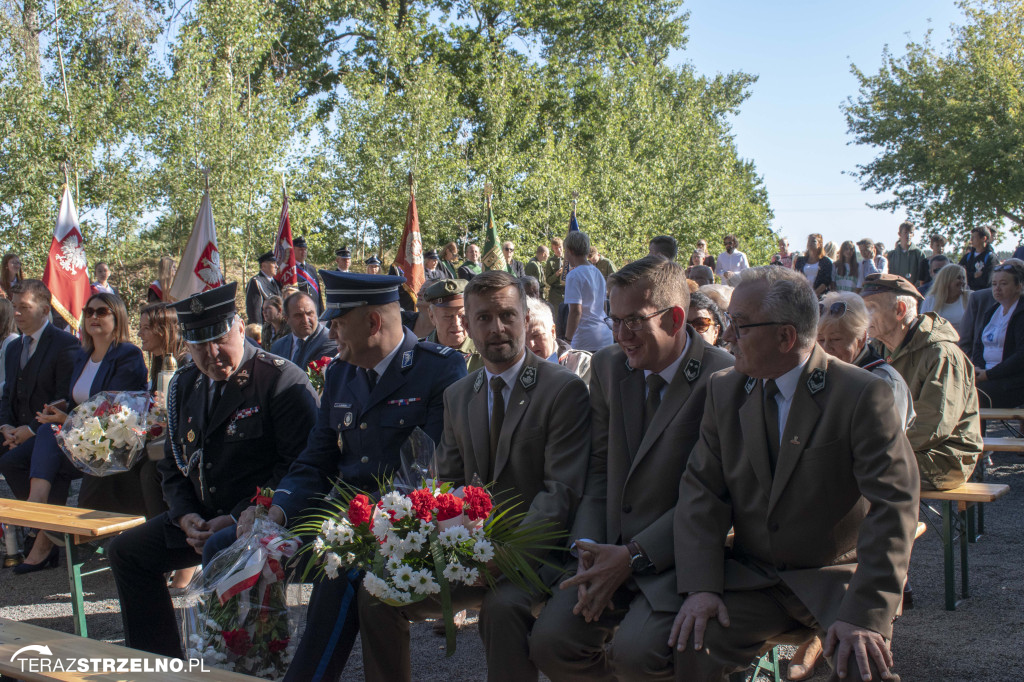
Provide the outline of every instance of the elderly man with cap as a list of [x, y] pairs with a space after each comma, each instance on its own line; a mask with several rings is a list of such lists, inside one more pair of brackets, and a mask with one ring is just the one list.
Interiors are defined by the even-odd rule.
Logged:
[[424, 252], [424, 273], [425, 281], [429, 283], [433, 281], [448, 278], [449, 276], [446, 270], [439, 266], [439, 255], [436, 249], [432, 249]]
[[870, 316], [869, 335], [882, 345], [880, 354], [905, 380], [910, 391], [916, 419], [906, 432], [920, 467], [922, 488], [941, 490], [956, 488], [968, 480], [981, 454], [983, 443], [973, 365], [958, 347], [959, 336], [951, 323], [933, 313], [918, 314], [918, 303], [923, 299], [913, 284], [901, 276], [892, 274], [872, 274], [867, 277], [861, 293]]
[[266, 301], [272, 297], [281, 295], [280, 284], [273, 278], [277, 274], [278, 266], [273, 253], [268, 251], [258, 258], [260, 272], [250, 279], [246, 288], [246, 310], [247, 322], [251, 324], [264, 324], [262, 308]]
[[373, 275], [379, 275], [381, 272], [381, 260], [376, 255], [372, 255], [363, 262], [366, 268], [366, 274]]
[[324, 309], [323, 298], [320, 279], [318, 277], [316, 268], [306, 262], [308, 251], [306, 239], [301, 235], [293, 241], [293, 245], [296, 264], [297, 285], [300, 290], [310, 295], [316, 303], [318, 315], [323, 313]]
[[483, 362], [466, 328], [464, 301], [464, 291], [468, 282], [460, 279], [446, 279], [437, 281], [422, 290], [421, 295], [429, 305], [427, 313], [434, 329], [426, 338], [426, 342], [437, 343], [459, 351], [466, 360], [469, 373], [483, 366]]
[[168, 429], [164, 459], [158, 463], [168, 511], [114, 538], [106, 550], [119, 594], [126, 642], [132, 648], [173, 657], [183, 656], [178, 627], [164, 573], [199, 564], [204, 547], [215, 533], [231, 526], [248, 505], [256, 487], [276, 487], [302, 448], [316, 418], [316, 396], [305, 374], [292, 364], [244, 341], [244, 324], [235, 312], [236, 282], [170, 304], [178, 314], [179, 327], [194, 361], [178, 370], [168, 390]]
[[[400, 449], [417, 426], [436, 442], [441, 440], [444, 416], [443, 394], [446, 388], [467, 373], [463, 355], [446, 346], [420, 341], [402, 325], [397, 293], [405, 278], [386, 275], [370, 275], [321, 270], [327, 296], [327, 309], [322, 320], [330, 324], [332, 338], [338, 342], [338, 357], [328, 368], [317, 421], [303, 451], [275, 491], [269, 517], [282, 524], [290, 524], [318, 502], [336, 479], [361, 490], [376, 491], [380, 480], [392, 476], [400, 465]], [[299, 681], [339, 679], [359, 628], [354, 596], [361, 578], [358, 570], [336, 579], [321, 578], [315, 584], [307, 612], [307, 626], [286, 679]], [[239, 535], [252, 523], [253, 509], [245, 511], [239, 523]]]
[[336, 250], [336, 271], [341, 272], [349, 272], [351, 264], [351, 253], [348, 246], [343, 246]]

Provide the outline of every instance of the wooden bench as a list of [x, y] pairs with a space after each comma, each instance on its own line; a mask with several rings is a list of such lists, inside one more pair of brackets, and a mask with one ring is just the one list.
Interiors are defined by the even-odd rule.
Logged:
[[[104, 642], [85, 638], [7, 619], [0, 619], [0, 674], [30, 682], [56, 680], [62, 681], [117, 682], [128, 680], [135, 682], [190, 682], [196, 680], [215, 682], [252, 682], [253, 677], [206, 666], [202, 673], [194, 661], [190, 672], [190, 662], [173, 659]], [[126, 666], [119, 672], [101, 672], [106, 661], [114, 661], [111, 667]], [[52, 653], [48, 655], [36, 649], [24, 651], [14, 658], [15, 654], [27, 646], [45, 647]], [[78, 663], [83, 659], [104, 659], [97, 662]], [[80, 665], [89, 665], [88, 671], [80, 671]], [[76, 659], [73, 665], [68, 666], [69, 659]], [[173, 672], [180, 665], [181, 671]], [[129, 671], [132, 666], [137, 670]]]
[[91, 555], [99, 550], [98, 542], [145, 522], [143, 517], [122, 514], [9, 499], [0, 499], [0, 522], [63, 534], [67, 558], [72, 610], [75, 632], [83, 637], [88, 637], [81, 578], [107, 568], [83, 573], [82, 568]]
[[[1024, 439], [1018, 438], [993, 438], [985, 437], [988, 421], [1003, 421], [1017, 419], [1024, 420], [1024, 408], [981, 408], [980, 412], [983, 440], [983, 452], [1009, 452], [1024, 454]], [[984, 482], [986, 478], [987, 456], [980, 457], [973, 478], [977, 482]], [[979, 535], [984, 534], [985, 518], [984, 503], [978, 503], [977, 508], [977, 531]], [[969, 534], [968, 541], [972, 543], [976, 540], [975, 536]]]
[[[973, 535], [973, 516], [968, 514], [968, 510], [974, 505], [992, 502], [1009, 493], [1009, 486], [1004, 484], [992, 484], [976, 482], [968, 482], [955, 489], [941, 491], [921, 490], [921, 500], [935, 500], [941, 502], [942, 534], [944, 553], [945, 583], [945, 610], [956, 610], [956, 603], [953, 546], [954, 539], [953, 524], [954, 514], [959, 514], [959, 529], [956, 534], [960, 542], [961, 568], [961, 599], [969, 597], [968, 538]], [[957, 505], [955, 513], [953, 507], [954, 501]]]

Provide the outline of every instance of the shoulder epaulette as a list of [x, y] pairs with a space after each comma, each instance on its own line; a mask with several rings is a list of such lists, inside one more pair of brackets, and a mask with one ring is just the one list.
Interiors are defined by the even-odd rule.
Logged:
[[446, 357], [455, 352], [455, 349], [433, 342], [421, 342], [417, 344], [417, 348], [421, 349], [442, 357]]
[[261, 361], [276, 368], [280, 371], [288, 361], [278, 356], [272, 354], [266, 351], [258, 351], [256, 354], [256, 358]]

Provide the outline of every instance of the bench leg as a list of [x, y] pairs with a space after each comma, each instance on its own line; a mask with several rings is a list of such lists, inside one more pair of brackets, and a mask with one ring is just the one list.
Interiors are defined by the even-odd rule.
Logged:
[[75, 537], [65, 533], [65, 544], [71, 597], [72, 617], [76, 634], [84, 637], [88, 636], [84, 604], [84, 599], [82, 583], [82, 569], [85, 559], [75, 542]]
[[941, 502], [942, 518], [942, 536], [944, 552], [945, 594], [945, 606], [947, 611], [954, 611], [956, 607], [956, 600], [954, 583], [955, 579], [954, 570], [952, 526], [953, 510], [951, 501], [945, 499]]
[[964, 509], [959, 512], [960, 520], [960, 537], [961, 571], [961, 598], [969, 598], [968, 544], [967, 540], [970, 534], [968, 527], [968, 519], [974, 517], [970, 509]]
[[[977, 538], [984, 534], [984, 504], [980, 502], [977, 506], [977, 531], [976, 535], [972, 532], [969, 534], [971, 542], [975, 542]], [[977, 474], [976, 477], [979, 482], [984, 482], [986, 477], [986, 461], [988, 453], [983, 452], [979, 460], [976, 470]]]

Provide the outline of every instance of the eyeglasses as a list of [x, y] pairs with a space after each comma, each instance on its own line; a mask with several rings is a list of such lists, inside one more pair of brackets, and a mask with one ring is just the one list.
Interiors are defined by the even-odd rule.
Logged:
[[1001, 264], [1003, 265], [996, 266], [993, 270], [993, 272], [1014, 272], [1014, 266], [1011, 264]]
[[826, 308], [825, 303], [819, 303], [819, 315], [823, 316], [827, 313], [832, 317], [842, 317], [847, 311], [847, 303], [844, 301], [839, 301], [831, 304]]
[[94, 316], [101, 319], [109, 316], [112, 314], [112, 310], [108, 307], [93, 308], [87, 307], [83, 309], [83, 317], [86, 319], [90, 318]]
[[705, 333], [715, 324], [714, 320], [710, 318], [692, 318], [688, 323], [699, 333]]
[[777, 325], [787, 325], [792, 323], [774, 321], [770, 321], [744, 324], [738, 324], [732, 316], [726, 311], [725, 316], [729, 323], [729, 328], [734, 330], [737, 340], [742, 337], [741, 331], [739, 330], [759, 327]]
[[611, 317], [607, 317], [603, 318], [606, 325], [614, 331], [622, 324], [629, 330], [635, 332], [641, 330], [645, 321], [673, 309], [673, 307], [668, 307], [644, 316], [636, 316], [623, 319]]
[[513, 252], [514, 250], [514, 248], [510, 247], [505, 247], [504, 246], [503, 251], [508, 252]]

